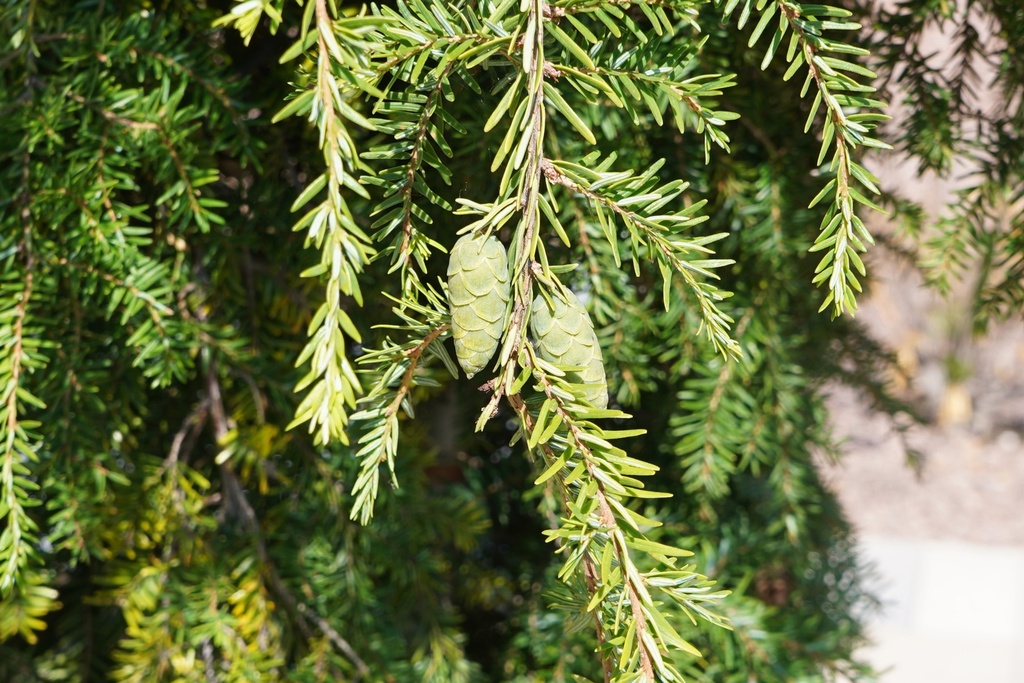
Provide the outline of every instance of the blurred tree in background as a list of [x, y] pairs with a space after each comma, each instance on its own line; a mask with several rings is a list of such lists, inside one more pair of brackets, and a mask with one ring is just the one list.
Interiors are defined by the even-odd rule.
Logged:
[[895, 3], [860, 2], [866, 25], [874, 28], [867, 43], [875, 56], [881, 85], [895, 105], [901, 105], [902, 129], [892, 136], [898, 150], [916, 162], [919, 174], [957, 179], [957, 198], [936, 221], [925, 220], [919, 208], [893, 195], [886, 202], [905, 230], [905, 245], [919, 248], [919, 263], [928, 280], [944, 292], [965, 277], [973, 283], [972, 310], [976, 332], [983, 333], [991, 322], [1020, 317], [1024, 307], [1024, 67], [1020, 62], [1024, 44], [1024, 4], [1007, 0], [966, 0], [959, 2], [906, 1]]
[[[911, 111], [902, 146], [926, 168], [949, 173], [957, 156], [971, 155], [984, 169], [929, 246], [932, 261], [958, 266], [979, 252], [991, 273], [979, 290], [984, 310], [1007, 314], [1021, 306], [1020, 122], [1024, 17], [1015, 2], [904, 2], [884, 12], [850, 2], [850, 11], [783, 0], [539, 0], [442, 3], [414, 0], [359, 7], [330, 0], [211, 2], [1, 0], [0, 16], [0, 681], [510, 681], [633, 680], [778, 681], [871, 678], [853, 658], [871, 602], [843, 515], [814, 468], [815, 456], [836, 456], [822, 399], [825, 383], [839, 381], [861, 389], [889, 413], [901, 410], [882, 381], [890, 359], [849, 316], [866, 275], [860, 256], [872, 238], [860, 220], [879, 183], [859, 162], [881, 120], [872, 65]], [[1005, 105], [996, 119], [972, 110], [970, 67], [940, 73], [914, 46], [928, 22], [981, 23], [1008, 47], [996, 71]], [[475, 298], [495, 291], [484, 262], [463, 258], [449, 288], [447, 250], [467, 233], [493, 235], [507, 252], [509, 294], [481, 314]], [[471, 379], [460, 369], [450, 337], [478, 339], [484, 316], [497, 331], [493, 358]], [[884, 192], [881, 200], [918, 231], [923, 218], [913, 205]], [[596, 366], [575, 367], [571, 351], [597, 334]], [[958, 55], [997, 54], [964, 27]]]

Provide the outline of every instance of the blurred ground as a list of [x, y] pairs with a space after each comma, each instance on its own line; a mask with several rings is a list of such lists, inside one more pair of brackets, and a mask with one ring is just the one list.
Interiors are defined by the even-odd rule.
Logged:
[[[985, 390], [998, 405], [974, 408], [973, 424], [980, 426], [915, 427], [900, 435], [886, 418], [874, 415], [849, 391], [835, 391], [830, 404], [837, 434], [845, 439], [844, 457], [838, 465], [825, 467], [826, 477], [837, 492], [853, 524], [861, 534], [935, 540], [958, 540], [985, 545], [1012, 545], [1024, 548], [1024, 446], [1019, 425], [1012, 424], [1011, 417], [1024, 418], [1024, 390], [1013, 394], [995, 383]], [[919, 451], [922, 457], [917, 470], [906, 460], [906, 444]], [[975, 404], [983, 404], [984, 396], [977, 396]]]
[[861, 536], [864, 555], [875, 563], [882, 575], [878, 585], [887, 610], [871, 624], [870, 634], [875, 643], [860, 654], [882, 671], [882, 683], [1021, 683], [1024, 679], [1024, 550], [1019, 546], [987, 545], [957, 541], [920, 540], [911, 537]]
[[[1020, 683], [1024, 682], [1024, 326], [1005, 326], [983, 341], [951, 337], [947, 324], [951, 305], [928, 301], [923, 308], [913, 308], [929, 295], [903, 282], [898, 287], [884, 282], [872, 302], [864, 306], [863, 317], [877, 334], [896, 347], [914, 346], [905, 391], [922, 412], [943, 423], [901, 430], [892, 421], [871, 412], [862, 399], [849, 390], [835, 389], [830, 404], [836, 434], [845, 441], [843, 460], [821, 467], [858, 533], [865, 559], [875, 566], [874, 586], [883, 602], [883, 611], [872, 620], [870, 634], [875, 643], [860, 654], [884, 672], [882, 683]], [[956, 354], [966, 376], [960, 382], [950, 380], [948, 355]], [[908, 446], [921, 454], [916, 469], [907, 461]], [[920, 328], [913, 328], [914, 310], [919, 313]], [[887, 311], [907, 311], [889, 319]]]
[[[1024, 323], [1024, 311], [1016, 323], [992, 328], [984, 338], [971, 334], [970, 273], [955, 294], [944, 301], [922, 285], [919, 275], [883, 246], [873, 253], [873, 274], [880, 277], [858, 315], [877, 338], [896, 352], [902, 372], [893, 378], [894, 387], [930, 421], [930, 426], [913, 426], [872, 414], [861, 397], [839, 387], [833, 391], [830, 406], [835, 433], [845, 442], [841, 463], [821, 465], [823, 474], [838, 495], [859, 536], [865, 558], [875, 564], [877, 590], [885, 605], [869, 629], [875, 643], [861, 654], [885, 672], [881, 683], [1024, 683]], [[934, 215], [949, 195], [950, 184], [915, 178], [912, 168], [892, 164], [872, 169], [889, 182], [902, 177], [902, 189]], [[916, 470], [908, 461], [908, 448], [920, 454]]]

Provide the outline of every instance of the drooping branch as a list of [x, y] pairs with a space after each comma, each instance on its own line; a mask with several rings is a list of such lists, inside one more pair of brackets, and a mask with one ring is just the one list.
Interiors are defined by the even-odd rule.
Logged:
[[4, 379], [0, 391], [4, 416], [2, 435], [2, 461], [0, 465], [0, 501], [5, 509], [4, 521], [6, 527], [0, 535], [0, 596], [6, 596], [17, 582], [23, 564], [29, 553], [30, 536], [33, 524], [26, 511], [25, 477], [15, 470], [20, 467], [23, 458], [32, 456], [21, 421], [22, 402], [31, 395], [23, 385], [27, 357], [26, 321], [35, 283], [36, 256], [33, 247], [33, 235], [34, 229], [32, 211], [30, 157], [27, 150], [22, 157], [21, 191], [18, 195], [16, 204], [22, 224], [22, 234], [18, 246], [23, 264], [21, 289], [15, 300], [8, 333], [4, 335], [5, 357], [0, 357], [0, 378]]

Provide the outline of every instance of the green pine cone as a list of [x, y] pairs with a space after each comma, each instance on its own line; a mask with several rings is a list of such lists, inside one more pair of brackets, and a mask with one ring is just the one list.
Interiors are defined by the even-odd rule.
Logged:
[[450, 309], [457, 360], [469, 378], [484, 368], [497, 349], [504, 330], [510, 292], [510, 279], [505, 248], [493, 235], [486, 237], [469, 233], [458, 240], [452, 248], [447, 272]]
[[554, 310], [542, 296], [538, 295], [532, 305], [530, 327], [541, 357], [558, 365], [584, 367], [581, 371], [568, 373], [569, 381], [585, 385], [584, 398], [596, 408], [605, 409], [608, 403], [608, 390], [601, 349], [589, 315], [584, 305], [572, 292], [568, 292], [568, 300], [563, 300], [556, 294], [553, 298]]

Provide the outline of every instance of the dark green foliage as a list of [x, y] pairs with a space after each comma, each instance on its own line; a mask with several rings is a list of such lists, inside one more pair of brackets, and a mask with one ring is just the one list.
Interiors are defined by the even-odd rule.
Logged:
[[[817, 315], [854, 310], [869, 236], [859, 215], [878, 183], [858, 161], [882, 118], [848, 10], [777, 0], [402, 2], [356, 7], [325, 0], [204, 3], [0, 0], [0, 372], [0, 679], [7, 681], [567, 681], [868, 679], [872, 673], [852, 660], [868, 598], [849, 531], [812, 458], [833, 452], [822, 388], [837, 379], [869, 392], [885, 410], [898, 411], [880, 380], [887, 359], [849, 318]], [[453, 359], [451, 304], [468, 306], [448, 280], [448, 254], [460, 233], [489, 234], [506, 246], [509, 291], [501, 293], [497, 347], [469, 381]], [[537, 337], [562, 319], [533, 319], [547, 299], [578, 292], [592, 323], [585, 369]], [[961, 135], [915, 110], [939, 148], [917, 149], [927, 164], [946, 168]], [[898, 63], [920, 20], [907, 8], [895, 41], [874, 46], [889, 69]], [[992, 307], [1016, 301], [1011, 269]], [[979, 216], [1000, 196], [987, 185], [978, 189]], [[1003, 184], [1020, 175], [1009, 163], [985, 177]]]

